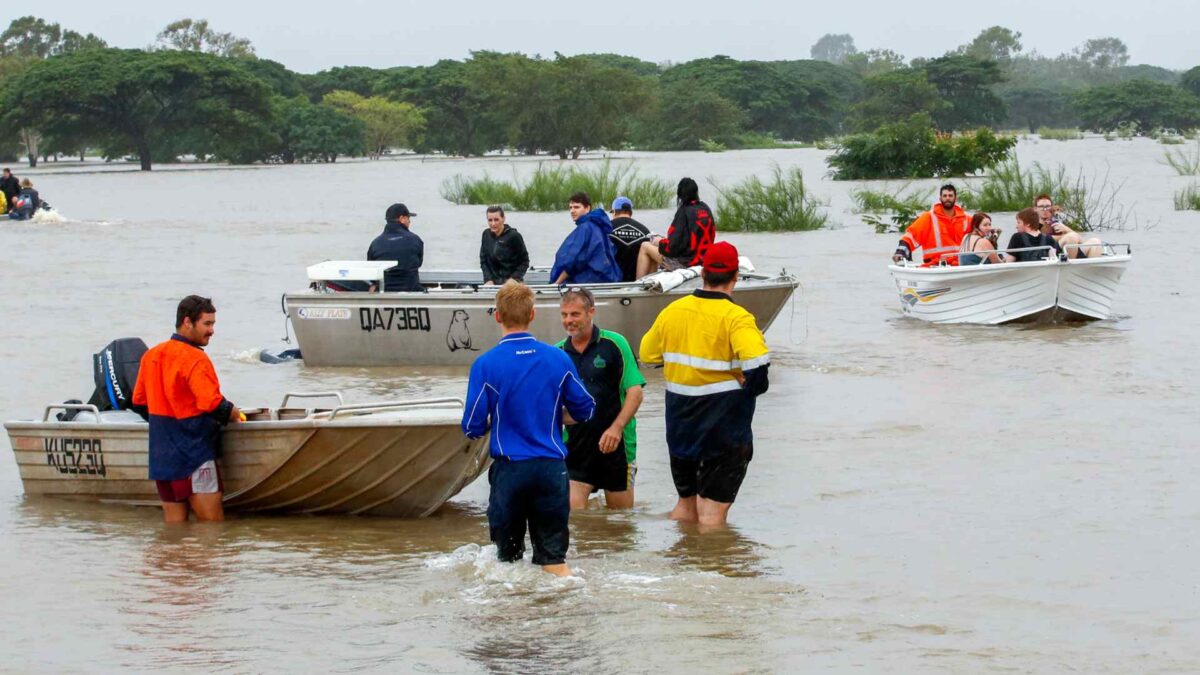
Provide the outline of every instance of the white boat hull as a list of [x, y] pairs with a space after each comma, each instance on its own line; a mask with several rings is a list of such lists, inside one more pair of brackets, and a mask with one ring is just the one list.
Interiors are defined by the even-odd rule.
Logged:
[[896, 285], [903, 315], [934, 323], [996, 324], [1047, 317], [1074, 319], [1108, 319], [1121, 277], [1130, 260], [1131, 255], [1107, 255], [1098, 258], [1063, 261], [1055, 260], [987, 265], [932, 267], [890, 266], [889, 270]]

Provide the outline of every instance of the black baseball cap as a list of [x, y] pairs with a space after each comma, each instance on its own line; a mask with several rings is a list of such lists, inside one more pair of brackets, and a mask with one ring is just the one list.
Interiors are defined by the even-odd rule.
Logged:
[[402, 203], [397, 203], [392, 205], [387, 209], [385, 217], [386, 221], [391, 222], [403, 216], [416, 217], [417, 214], [409, 211], [408, 207]]

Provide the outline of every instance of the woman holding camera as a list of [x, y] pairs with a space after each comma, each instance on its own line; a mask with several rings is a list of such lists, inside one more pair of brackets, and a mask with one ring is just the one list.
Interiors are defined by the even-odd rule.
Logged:
[[976, 265], [986, 262], [996, 264], [1003, 262], [996, 253], [996, 244], [1001, 231], [997, 228], [993, 228], [990, 216], [982, 212], [977, 212], [973, 217], [971, 223], [972, 229], [963, 240], [959, 261], [959, 265]]

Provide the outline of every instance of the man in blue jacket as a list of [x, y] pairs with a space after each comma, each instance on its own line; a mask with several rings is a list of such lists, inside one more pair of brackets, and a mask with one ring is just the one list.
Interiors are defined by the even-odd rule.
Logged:
[[387, 270], [385, 274], [383, 290], [391, 292], [421, 292], [425, 290], [420, 281], [419, 269], [423, 263], [423, 242], [419, 236], [411, 232], [411, 220], [418, 214], [410, 212], [405, 204], [397, 203], [388, 208], [385, 215], [385, 226], [383, 232], [372, 241], [368, 248], [367, 260], [397, 260], [397, 265]]
[[576, 227], [567, 237], [558, 249], [550, 276], [555, 284], [574, 283], [604, 283], [621, 281], [621, 271], [615, 257], [615, 247], [609, 237], [613, 230], [611, 221], [602, 208], [592, 209], [590, 196], [580, 191], [569, 198], [569, 211]]
[[527, 524], [533, 551], [532, 562], [559, 576], [571, 575], [564, 558], [569, 544], [569, 482], [566, 464], [567, 449], [563, 441], [564, 407], [570, 423], [590, 420], [597, 406], [580, 380], [570, 357], [564, 351], [536, 340], [527, 330], [535, 315], [533, 290], [510, 279], [496, 293], [495, 319], [502, 325], [503, 335], [498, 345], [479, 357], [471, 367], [462, 427], [468, 438], [479, 438], [491, 429], [490, 453], [493, 460], [488, 476], [491, 489], [487, 511], [491, 541], [497, 545], [499, 561], [512, 562], [522, 559]]

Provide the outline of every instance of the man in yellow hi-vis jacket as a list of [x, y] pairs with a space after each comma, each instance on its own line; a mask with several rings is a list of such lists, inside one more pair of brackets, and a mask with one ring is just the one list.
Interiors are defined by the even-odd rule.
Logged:
[[769, 350], [752, 314], [732, 301], [732, 293], [738, 278], [738, 253], [728, 241], [714, 244], [703, 255], [703, 288], [666, 306], [641, 341], [640, 358], [645, 364], [663, 364], [666, 384], [666, 428], [672, 475], [680, 499], [669, 517], [708, 526], [722, 525], [745, 477], [753, 452], [752, 420], [757, 396], [768, 390]]

